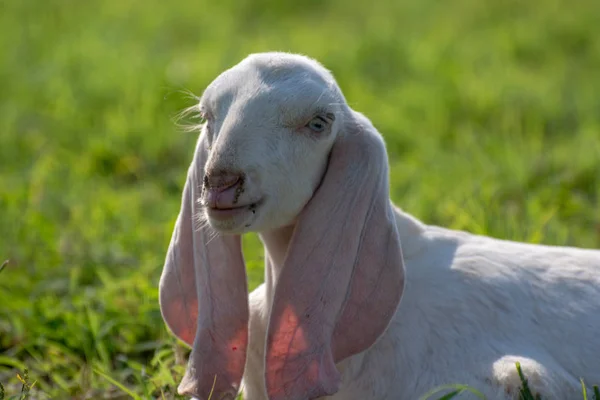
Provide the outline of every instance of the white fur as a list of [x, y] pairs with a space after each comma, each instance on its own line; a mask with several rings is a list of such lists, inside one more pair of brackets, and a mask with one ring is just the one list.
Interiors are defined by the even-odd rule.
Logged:
[[[368, 350], [337, 365], [343, 377], [343, 388], [330, 399], [343, 400], [386, 399], [416, 399], [438, 385], [454, 383], [468, 384], [485, 394], [489, 400], [517, 399], [520, 382], [514, 362], [520, 362], [532, 390], [541, 394], [543, 399], [581, 399], [580, 377], [590, 386], [600, 382], [600, 252], [574, 248], [533, 245], [500, 240], [426, 225], [396, 208], [397, 220], [406, 267], [406, 285], [400, 307], [391, 325], [377, 343]], [[251, 294], [250, 346], [245, 377], [245, 399], [252, 400], [266, 398], [262, 392], [262, 347], [272, 282], [268, 280]], [[276, 274], [277, 262], [266, 262], [266, 277]], [[269, 252], [271, 237], [262, 237]], [[471, 393], [462, 398], [475, 398]]]
[[[311, 197], [322, 176], [335, 135], [326, 133], [338, 130], [343, 121], [343, 107], [348, 107], [332, 76], [318, 65], [303, 57], [283, 54], [270, 57], [258, 54], [250, 56], [233, 68], [220, 75], [204, 92], [199, 107], [207, 121], [203, 128], [202, 134], [214, 135], [213, 146], [206, 168], [207, 172], [220, 169], [233, 169], [243, 171], [246, 175], [245, 190], [239, 202], [260, 202], [257, 213], [229, 221], [220, 222], [208, 219], [212, 227], [221, 232], [232, 233], [248, 231], [268, 231], [291, 223]], [[312, 138], [305, 127], [318, 108], [326, 108], [339, 116], [319, 139]], [[220, 137], [217, 133], [226, 131], [227, 135]], [[279, 83], [283, 80], [287, 81], [285, 87]]]
[[[526, 244], [500, 240], [426, 225], [400, 210], [395, 210], [405, 264], [405, 288], [399, 308], [387, 330], [371, 348], [338, 364], [343, 379], [341, 389], [329, 398], [338, 400], [399, 399], [414, 400], [439, 384], [468, 383], [491, 399], [518, 399], [519, 382], [514, 363], [520, 362], [533, 390], [546, 399], [581, 399], [580, 377], [588, 384], [600, 384], [600, 251]], [[202, 216], [219, 233], [258, 231], [265, 246], [265, 282], [250, 295], [250, 341], [243, 384], [245, 400], [266, 399], [264, 387], [264, 350], [268, 316], [277, 279], [283, 265], [295, 218], [317, 187], [327, 162], [327, 156], [349, 108], [332, 76], [318, 63], [305, 57], [280, 53], [265, 53], [251, 56], [218, 78], [206, 91], [201, 102], [201, 108], [209, 120], [202, 132], [215, 137], [206, 170], [231, 169], [244, 171], [248, 177], [239, 203], [259, 203], [255, 213], [245, 213], [226, 221], [213, 220], [209, 214]], [[314, 136], [305, 126], [315, 109], [331, 109], [337, 118], [324, 134]], [[277, 92], [264, 82], [277, 82]]]

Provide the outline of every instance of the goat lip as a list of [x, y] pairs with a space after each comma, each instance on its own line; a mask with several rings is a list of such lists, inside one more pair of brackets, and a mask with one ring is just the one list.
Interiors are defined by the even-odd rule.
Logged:
[[207, 210], [209, 217], [218, 220], [223, 220], [228, 219], [241, 214], [245, 212], [251, 211], [255, 206], [256, 208], [256, 203], [251, 203], [253, 204], [248, 204], [240, 206], [227, 208], [207, 207]]
[[246, 205], [227, 207], [219, 207], [218, 205], [216, 206], [211, 206], [207, 207], [211, 210], [220, 211], [228, 211], [235, 210], [241, 208], [248, 207], [251, 205]]

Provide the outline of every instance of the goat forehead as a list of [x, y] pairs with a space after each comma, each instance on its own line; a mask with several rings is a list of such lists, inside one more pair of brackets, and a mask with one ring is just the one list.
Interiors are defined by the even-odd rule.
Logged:
[[253, 82], [246, 81], [244, 85], [252, 87], [259, 87], [262, 92], [268, 93], [273, 100], [282, 102], [297, 101], [315, 102], [324, 96], [335, 96], [338, 90], [335, 81], [329, 72], [315, 62], [311, 63], [303, 58], [292, 57], [290, 62], [287, 58], [283, 60], [268, 58], [249, 63], [247, 68], [252, 70]]
[[250, 56], [239, 64], [221, 74], [218, 78], [213, 81], [205, 93], [208, 103], [216, 108], [228, 107], [232, 102], [256, 102], [268, 107], [276, 105], [283, 106], [288, 105], [292, 108], [307, 106], [317, 102], [344, 102], [343, 97], [332, 75], [315, 61], [299, 56], [288, 55], [280, 56], [273, 56], [268, 53], [265, 55]]
[[296, 82], [289, 85], [274, 84], [269, 86], [263, 84], [259, 90], [250, 91], [236, 96], [231, 105], [231, 111], [235, 111], [241, 117], [260, 117], [279, 121], [283, 123], [293, 123], [309, 117], [316, 111], [325, 108], [337, 102], [328, 89], [309, 82]]
[[251, 55], [237, 65], [241, 67], [248, 67], [253, 68], [267, 81], [271, 79], [277, 80], [292, 75], [311, 75], [315, 78], [319, 78], [325, 81], [334, 81], [333, 77], [329, 71], [316, 61], [302, 55], [283, 53], [260, 53]]

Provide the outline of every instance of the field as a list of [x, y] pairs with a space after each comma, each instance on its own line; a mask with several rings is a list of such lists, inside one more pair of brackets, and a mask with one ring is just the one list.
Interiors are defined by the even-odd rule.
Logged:
[[[439, 0], [362, 2], [354, 0], [283, 2], [276, 0], [207, 1], [107, 0], [72, 1], [2, 0], [0, 6], [0, 261], [11, 260], [0, 274], [0, 379], [8, 397], [20, 394], [25, 368], [34, 386], [30, 393], [33, 399], [163, 398], [170, 399], [181, 376], [186, 352], [166, 331], [158, 307], [157, 282], [180, 203], [180, 194], [196, 137], [177, 128], [172, 118], [218, 74], [252, 52], [276, 50], [299, 52], [315, 57], [332, 70], [352, 107], [366, 114], [385, 137], [391, 161], [392, 195], [396, 204], [425, 222], [518, 241], [600, 248], [600, 41], [598, 37], [600, 2], [555, 0]], [[243, 238], [252, 288], [262, 280], [261, 249], [254, 235]]]

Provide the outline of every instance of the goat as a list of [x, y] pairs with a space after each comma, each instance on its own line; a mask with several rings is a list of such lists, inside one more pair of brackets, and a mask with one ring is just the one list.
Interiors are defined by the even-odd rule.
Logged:
[[[368, 119], [349, 107], [332, 74], [316, 61], [301, 55], [274, 52], [251, 55], [216, 78], [205, 90], [196, 109], [204, 120], [183, 192], [181, 208], [171, 240], [159, 286], [161, 314], [171, 332], [192, 347], [186, 371], [178, 389], [180, 393], [206, 400], [211, 392], [215, 399], [234, 398], [241, 389], [246, 400], [300, 400], [326, 397], [333, 400], [414, 399], [440, 384], [459, 383], [471, 385], [492, 400], [518, 399], [520, 382], [514, 362], [520, 362], [532, 390], [549, 399], [576, 399], [581, 379], [600, 383], [600, 251], [518, 243], [427, 225], [393, 205], [389, 196], [388, 160], [384, 140]], [[249, 295], [240, 235], [250, 231], [258, 232], [265, 249], [265, 282]]]

